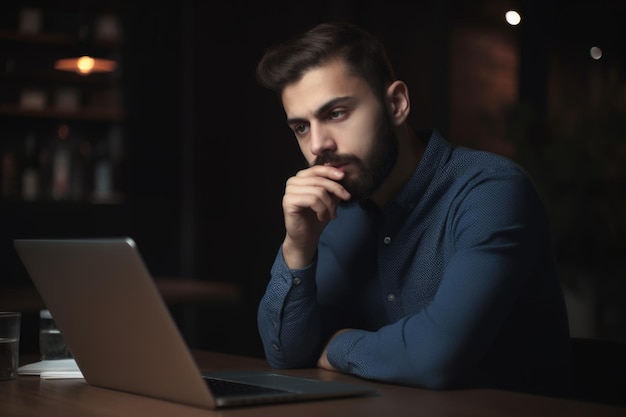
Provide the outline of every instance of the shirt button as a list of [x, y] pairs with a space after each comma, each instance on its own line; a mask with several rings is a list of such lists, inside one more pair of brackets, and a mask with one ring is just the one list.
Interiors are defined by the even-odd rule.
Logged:
[[389, 244], [391, 241], [391, 237], [385, 237], [383, 240], [383, 241], [385, 244]]
[[301, 279], [298, 277], [294, 277], [293, 282], [294, 285], [299, 285], [301, 283]]
[[280, 350], [279, 346], [275, 343], [273, 345], [272, 343], [272, 348], [274, 351], [278, 351]]
[[394, 294], [392, 293], [391, 293], [387, 295], [387, 299], [390, 303], [391, 302], [395, 301], [395, 297], [396, 298]]

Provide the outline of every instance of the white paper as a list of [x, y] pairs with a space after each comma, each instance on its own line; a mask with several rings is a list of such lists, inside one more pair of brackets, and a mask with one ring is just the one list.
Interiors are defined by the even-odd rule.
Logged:
[[49, 360], [45, 360], [25, 365], [18, 368], [18, 375], [38, 375], [43, 379], [57, 379], [80, 378], [84, 378], [74, 359], [69, 359]]
[[45, 371], [40, 373], [40, 379], [68, 379], [83, 378], [81, 371]]

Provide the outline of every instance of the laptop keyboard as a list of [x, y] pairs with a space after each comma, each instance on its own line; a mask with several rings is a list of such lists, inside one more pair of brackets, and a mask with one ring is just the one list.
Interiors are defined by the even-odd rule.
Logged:
[[253, 394], [284, 393], [287, 393], [288, 391], [270, 388], [254, 385], [213, 378], [204, 377], [205, 381], [215, 396], [221, 397], [228, 396], [232, 397], [237, 396], [243, 396]]

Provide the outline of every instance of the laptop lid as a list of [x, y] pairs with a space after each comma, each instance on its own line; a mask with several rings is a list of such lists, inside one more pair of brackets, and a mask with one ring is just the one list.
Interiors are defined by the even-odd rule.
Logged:
[[85, 379], [89, 384], [206, 408], [362, 395], [375, 392], [372, 388], [360, 385], [300, 378], [262, 371], [220, 371], [212, 375], [233, 382], [256, 383], [274, 389], [259, 393], [217, 396], [207, 386], [206, 377], [211, 375], [200, 371], [142, 259], [134, 241], [126, 237], [98, 239], [18, 239], [13, 242], [16, 250], [41, 297], [57, 323]]

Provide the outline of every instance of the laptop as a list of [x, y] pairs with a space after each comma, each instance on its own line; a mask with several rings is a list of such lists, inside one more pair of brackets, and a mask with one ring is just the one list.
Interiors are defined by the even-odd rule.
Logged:
[[18, 239], [13, 242], [17, 252], [41, 297], [57, 323], [74, 358], [87, 383], [92, 385], [210, 409], [258, 404], [325, 399], [375, 394], [376, 390], [365, 385], [303, 378], [260, 369], [221, 370], [206, 372], [200, 370], [159, 292], [132, 237], [97, 239]]

